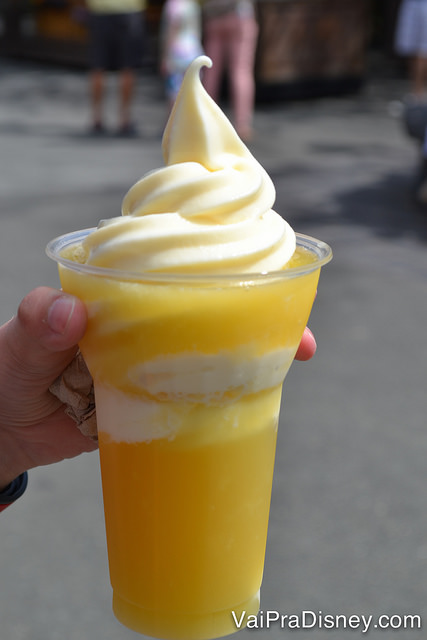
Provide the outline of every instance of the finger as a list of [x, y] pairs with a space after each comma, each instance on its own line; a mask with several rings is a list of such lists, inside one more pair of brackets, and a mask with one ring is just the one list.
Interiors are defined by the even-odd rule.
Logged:
[[17, 315], [1, 330], [0, 339], [4, 339], [3, 361], [22, 377], [39, 377], [40, 372], [53, 380], [71, 360], [77, 348], [77, 343], [84, 335], [87, 319], [86, 311], [83, 303], [79, 299], [57, 290], [45, 287], [41, 287], [34, 290], [23, 299], [19, 307]]
[[301, 361], [306, 361], [312, 358], [315, 353], [317, 348], [317, 344], [314, 336], [310, 329], [306, 327], [303, 334], [300, 344], [295, 355], [295, 359]]

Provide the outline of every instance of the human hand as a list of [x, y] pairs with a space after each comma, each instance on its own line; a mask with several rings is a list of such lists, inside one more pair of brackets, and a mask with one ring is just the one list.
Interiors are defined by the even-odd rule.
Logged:
[[84, 304], [74, 297], [54, 289], [40, 287], [28, 294], [20, 304], [17, 315], [0, 329], [0, 490], [23, 472], [31, 468], [56, 462], [97, 448], [97, 444], [91, 439], [83, 435], [71, 418], [65, 414], [63, 404], [48, 391], [49, 387], [72, 360], [77, 350], [77, 343], [85, 333], [87, 317]]
[[[92, 439], [83, 435], [70, 417], [65, 414], [63, 404], [49, 392], [49, 387], [73, 359], [77, 350], [77, 343], [85, 332], [87, 318], [84, 304], [75, 297], [47, 287], [40, 287], [28, 294], [21, 303], [16, 316], [0, 328], [0, 491], [24, 471], [37, 466], [49, 464], [96, 449], [97, 445]], [[316, 351], [316, 341], [310, 330], [306, 327], [295, 358], [302, 361], [310, 359]]]

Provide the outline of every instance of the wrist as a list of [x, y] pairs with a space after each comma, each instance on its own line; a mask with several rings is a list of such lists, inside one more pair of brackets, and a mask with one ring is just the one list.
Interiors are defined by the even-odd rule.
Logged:
[[14, 439], [9, 437], [6, 429], [3, 428], [3, 424], [0, 423], [0, 494], [21, 474], [31, 466], [26, 459], [23, 459], [16, 444]]
[[10, 474], [1, 474], [0, 472], [0, 496], [4, 493], [15, 479], [17, 477], [16, 474], [8, 475]]
[[9, 486], [20, 474], [20, 468], [16, 469], [10, 468], [5, 464], [1, 464], [2, 461], [0, 461], [0, 496]]

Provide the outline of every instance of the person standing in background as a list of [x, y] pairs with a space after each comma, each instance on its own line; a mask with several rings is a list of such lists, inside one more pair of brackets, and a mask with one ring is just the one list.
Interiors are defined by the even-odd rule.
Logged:
[[86, 0], [89, 12], [90, 64], [91, 71], [90, 80], [90, 89], [92, 108], [92, 133], [101, 134], [106, 131], [103, 116], [103, 104], [105, 89], [105, 81], [106, 71], [117, 70], [119, 74], [119, 124], [118, 131], [119, 135], [128, 136], [136, 135], [136, 129], [131, 118], [131, 107], [135, 85], [135, 71], [142, 62], [142, 57], [144, 34], [144, 18], [145, 0]]
[[201, 41], [201, 17], [200, 6], [197, 0], [166, 0], [162, 10], [161, 18], [160, 41], [161, 49], [160, 53], [161, 65], [161, 73], [165, 81], [165, 90], [168, 101], [169, 111], [172, 107], [181, 86], [185, 72], [192, 61], [203, 52]]
[[[427, 0], [402, 0], [397, 19], [394, 46], [397, 54], [408, 58], [409, 66], [410, 93], [405, 100], [405, 118], [409, 121], [413, 110], [427, 109]], [[414, 197], [417, 203], [425, 207], [427, 203], [427, 130], [425, 130], [421, 146], [421, 157], [416, 172], [413, 189]]]
[[255, 93], [254, 67], [258, 33], [258, 27], [253, 0], [202, 0], [203, 32], [204, 36], [203, 41], [205, 52], [213, 61], [213, 67], [205, 71], [203, 80], [205, 88], [214, 100], [218, 103], [223, 73], [226, 67], [228, 74], [231, 93], [231, 99], [235, 129], [244, 142], [251, 141], [253, 134], [253, 116]]
[[422, 99], [425, 95], [427, 84], [427, 0], [403, 0], [398, 13], [394, 44], [396, 53], [409, 59], [409, 77], [411, 85], [411, 93], [413, 98], [418, 99]]

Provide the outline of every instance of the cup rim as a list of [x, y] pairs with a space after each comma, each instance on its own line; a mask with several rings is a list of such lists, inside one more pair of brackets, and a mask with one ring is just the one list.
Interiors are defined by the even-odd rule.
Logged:
[[220, 281], [253, 281], [269, 279], [289, 279], [310, 273], [319, 269], [332, 260], [332, 249], [327, 243], [305, 234], [295, 233], [297, 245], [314, 253], [317, 259], [313, 262], [305, 265], [273, 271], [235, 273], [231, 274], [216, 274], [164, 272], [134, 272], [111, 268], [79, 263], [61, 256], [60, 252], [67, 247], [83, 240], [86, 236], [95, 231], [97, 227], [93, 227], [67, 233], [52, 239], [47, 245], [45, 249], [47, 256], [62, 266], [81, 273], [113, 279], [152, 282], [177, 282], [188, 283], [203, 282], [212, 283]]

